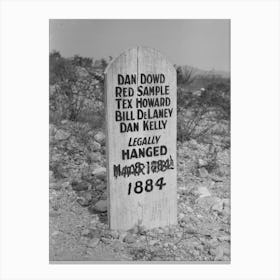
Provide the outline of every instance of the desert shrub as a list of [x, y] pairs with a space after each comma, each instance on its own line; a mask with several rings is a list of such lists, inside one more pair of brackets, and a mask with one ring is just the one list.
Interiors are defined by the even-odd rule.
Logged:
[[228, 78], [224, 82], [212, 83], [207, 86], [206, 91], [207, 95], [205, 95], [206, 99], [206, 102], [210, 105], [215, 106], [215, 107], [219, 114], [219, 119], [226, 120], [230, 120], [230, 83]]
[[90, 126], [89, 125], [89, 124], [77, 122], [73, 122], [72, 124], [71, 131], [72, 135], [74, 135], [76, 139], [77, 143], [79, 143], [81, 147], [88, 147], [89, 144], [92, 139], [91, 131], [92, 131]]
[[[54, 121], [56, 123], [63, 119], [68, 119], [72, 121], [78, 121], [85, 120], [90, 121], [88, 118], [88, 110], [94, 111], [97, 114], [104, 116], [104, 111], [103, 106], [96, 106], [95, 100], [103, 102], [103, 94], [104, 90], [103, 87], [104, 75], [93, 71], [92, 59], [76, 55], [72, 58], [63, 58], [59, 52], [54, 51], [49, 55], [50, 71], [50, 93], [49, 97], [50, 101], [50, 121]], [[101, 61], [101, 72], [106, 66], [106, 60]]]
[[49, 115], [49, 123], [57, 125], [59, 125], [62, 119], [63, 119], [60, 113], [54, 110], [52, 110], [52, 111]]
[[196, 74], [189, 88], [191, 90], [193, 90], [201, 88], [207, 88], [209, 85], [217, 83], [229, 83], [229, 78], [224, 77], [220, 75], [212, 73], [196, 73]]
[[205, 90], [202, 90], [196, 95], [179, 87], [177, 94], [177, 108], [178, 112], [177, 125], [178, 128], [177, 135], [178, 140], [183, 141], [194, 139], [199, 139], [210, 133], [212, 129], [218, 122], [226, 120], [226, 121], [230, 121], [230, 87], [229, 80], [225, 80], [222, 82], [215, 82], [208, 85]]
[[218, 151], [216, 147], [212, 145], [209, 145], [209, 148], [206, 155], [206, 159], [207, 165], [204, 167], [208, 170], [207, 171], [211, 173], [213, 171], [218, 167]]
[[77, 76], [76, 75], [73, 61], [70, 60], [72, 59], [67, 59], [62, 57], [59, 52], [55, 51], [53, 51], [49, 56], [49, 70], [50, 76], [49, 74], [50, 81], [50, 85], [58, 84], [62, 82], [69, 82], [69, 83], [73, 82], [77, 80]]
[[82, 111], [84, 112], [78, 117], [78, 121], [80, 122], [87, 123], [90, 125], [91, 129], [104, 128], [105, 128], [105, 113], [104, 111], [99, 113], [100, 112], [94, 112], [90, 110], [86, 111]]
[[180, 85], [187, 86], [191, 84], [195, 79], [195, 72], [193, 68], [185, 66], [177, 66], [175, 65], [176, 70], [177, 74], [177, 84]]
[[78, 56], [80, 55], [75, 55], [73, 59], [73, 62], [75, 66], [78, 66], [88, 69], [92, 67], [92, 64], [93, 62], [91, 58], [84, 57]]
[[77, 110], [77, 103], [75, 94], [72, 89], [73, 85], [77, 82], [78, 77], [77, 77], [74, 65], [70, 59], [66, 59], [62, 57], [58, 52], [52, 52], [49, 57], [50, 69], [50, 85], [56, 85], [56, 90], [50, 93], [50, 109], [51, 113], [56, 112], [61, 115], [61, 118], [66, 118], [74, 121], [78, 113]]
[[53, 162], [55, 163], [50, 163], [50, 167], [49, 168], [53, 173], [54, 177], [57, 179], [61, 179], [65, 178], [65, 177], [62, 170], [61, 164], [58, 162]]

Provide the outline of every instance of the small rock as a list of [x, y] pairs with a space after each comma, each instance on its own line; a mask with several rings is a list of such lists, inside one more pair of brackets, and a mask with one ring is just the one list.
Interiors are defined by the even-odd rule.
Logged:
[[97, 191], [103, 191], [106, 187], [107, 186], [103, 183], [96, 185], [95, 188]]
[[220, 177], [216, 175], [212, 174], [211, 174], [210, 178], [215, 182], [218, 183], [219, 182], [223, 182], [223, 179]]
[[168, 248], [169, 246], [169, 242], [168, 244], [167, 242], [163, 244], [164, 249], [165, 248]]
[[203, 218], [203, 216], [199, 214], [196, 214], [196, 218], [195, 216], [191, 216], [191, 220], [192, 220], [197, 223], [199, 223], [201, 218], [202, 220]]
[[130, 230], [129, 228], [129, 233], [133, 234], [137, 234], [138, 232], [138, 225], [133, 226]]
[[91, 131], [88, 132], [88, 136], [93, 137], [94, 137], [95, 133], [92, 129]]
[[50, 96], [56, 93], [60, 88], [57, 84], [53, 85], [50, 85], [49, 88], [49, 92]]
[[158, 240], [150, 240], [149, 243], [150, 246], [153, 246], [160, 243], [159, 242]]
[[58, 201], [60, 199], [57, 199], [52, 205], [53, 210], [58, 211], [60, 207], [60, 205]]
[[214, 249], [218, 246], [219, 242], [218, 242], [217, 238], [214, 237], [208, 241], [207, 244], [213, 249]]
[[230, 241], [230, 235], [226, 235], [222, 236], [218, 237], [218, 238], [221, 242], [226, 241]]
[[215, 211], [219, 212], [217, 213], [222, 213], [223, 209], [223, 201], [221, 200], [219, 201], [218, 201], [212, 206], [212, 210]]
[[104, 229], [98, 229], [97, 227], [95, 228], [90, 229], [90, 238], [100, 238], [104, 235], [103, 232]]
[[227, 207], [224, 207], [223, 211], [223, 215], [226, 215], [224, 216], [229, 215], [230, 215], [230, 207], [226, 206]]
[[211, 248], [209, 251], [212, 256], [215, 256], [216, 255], [216, 251], [215, 248]]
[[211, 196], [211, 194], [207, 188], [208, 187], [199, 187], [198, 190], [199, 196], [200, 198], [204, 197]]
[[93, 152], [89, 154], [89, 157], [92, 162], [100, 162], [102, 159], [102, 154], [101, 156], [100, 152]]
[[195, 139], [192, 139], [188, 141], [189, 146], [194, 149], [198, 149], [199, 145]]
[[230, 168], [225, 166], [219, 166], [218, 170], [216, 171], [217, 175], [221, 177], [225, 176], [229, 176], [230, 174]]
[[75, 66], [77, 67], [75, 68], [77, 76], [82, 77], [88, 77], [89, 75], [88, 71], [83, 67], [79, 66]]
[[131, 234], [128, 233], [124, 238], [124, 242], [131, 244], [132, 243], [136, 242], [136, 238]]
[[154, 231], [149, 231], [147, 232], [147, 236], [148, 236], [152, 238], [157, 238], [158, 236], [158, 234]]
[[49, 186], [50, 189], [59, 190], [62, 188], [61, 184], [57, 183], [50, 183]]
[[230, 199], [227, 198], [222, 200], [223, 202], [224, 207], [230, 207]]
[[68, 123], [69, 121], [66, 119], [65, 119], [61, 121], [61, 125], [62, 123], [63, 125]]
[[100, 133], [99, 131], [96, 135], [95, 133], [94, 139], [99, 143], [102, 145], [103, 144], [105, 144], [105, 138], [106, 140], [105, 135], [104, 133], [100, 131]]
[[82, 244], [87, 245], [89, 240], [88, 237], [82, 236], [80, 239], [80, 243]]
[[98, 212], [106, 212], [107, 210], [107, 200], [100, 200], [94, 205], [93, 210], [94, 210]]
[[61, 183], [61, 187], [64, 189], [69, 189], [70, 187], [70, 182], [68, 181], [64, 181], [66, 182]]
[[49, 182], [53, 182], [55, 178], [54, 179], [54, 175], [53, 171], [49, 170]]
[[156, 231], [160, 234], [162, 234], [166, 231], [161, 227], [157, 228]]
[[218, 246], [218, 247], [211, 249], [210, 250], [211, 255], [215, 256], [215, 258], [218, 258], [223, 256], [223, 248], [222, 246]]
[[191, 220], [189, 216], [185, 215], [181, 220], [181, 222], [187, 224], [191, 222]]
[[101, 233], [101, 237], [110, 238], [111, 238], [111, 232], [108, 228], [108, 230], [106, 230], [101, 231], [100, 235]]
[[60, 231], [55, 231], [50, 235], [52, 236], [56, 236], [60, 234]]
[[214, 259], [215, 261], [222, 260], [222, 259], [224, 252], [224, 251], [222, 246], [218, 246], [215, 250], [215, 259]]
[[104, 191], [101, 196], [100, 199], [103, 200], [107, 200], [107, 191]]
[[107, 230], [109, 228], [108, 224], [100, 223], [99, 222], [96, 226], [97, 229], [102, 230]]
[[205, 197], [199, 198], [197, 199], [196, 202], [198, 205], [206, 210], [210, 210], [212, 206], [220, 202], [221, 200], [219, 198], [215, 197], [211, 197], [207, 196], [209, 197]]
[[118, 239], [119, 237], [119, 233], [120, 232], [114, 230], [110, 231], [110, 236], [114, 239]]
[[213, 237], [212, 234], [213, 236], [213, 232], [210, 230], [206, 228], [200, 228], [199, 231], [200, 234], [208, 237]]
[[76, 193], [72, 191], [68, 193], [67, 193], [69, 201], [72, 202], [74, 202], [76, 199]]
[[100, 240], [99, 238], [93, 238], [92, 240], [91, 238], [90, 244], [89, 242], [88, 247], [93, 248], [95, 248], [98, 244]]
[[82, 193], [81, 191], [79, 197], [82, 197], [86, 199], [87, 200], [91, 201], [92, 199], [92, 195], [91, 191], [83, 191]]
[[83, 196], [81, 196], [77, 198], [77, 201], [81, 206], [86, 207], [84, 206], [89, 206], [91, 201], [91, 199], [89, 199]]
[[144, 242], [146, 245], [147, 240], [146, 236], [142, 235], [141, 235], [137, 237], [137, 240], [141, 241], [139, 242]]
[[92, 172], [92, 175], [99, 179], [105, 180], [107, 175], [106, 168], [102, 167], [100, 167], [96, 169]]
[[124, 241], [125, 237], [127, 234], [126, 232], [120, 232], [119, 236], [119, 240], [122, 241]]
[[146, 228], [142, 225], [138, 225], [137, 234], [144, 235], [146, 232]]
[[222, 260], [226, 262], [227, 260], [229, 262], [230, 261], [230, 257], [226, 255], [224, 255], [222, 259]]
[[89, 229], [85, 229], [81, 232], [81, 236], [88, 237], [92, 236], [91, 235], [91, 231]]
[[94, 152], [100, 151], [101, 147], [101, 144], [95, 141], [91, 141], [89, 145], [90, 146], [90, 150]]
[[52, 210], [49, 212], [49, 216], [52, 217], [57, 217], [61, 215], [61, 213], [57, 211]]
[[82, 181], [81, 182], [73, 181], [71, 185], [72, 185], [72, 189], [76, 191], [81, 191], [88, 190], [90, 186], [90, 184], [88, 182]]
[[54, 139], [58, 141], [65, 140], [69, 138], [71, 134], [61, 129], [57, 131], [56, 132], [54, 136]]
[[188, 225], [186, 226], [185, 227], [185, 232], [189, 234], [196, 234], [197, 233], [197, 229], [195, 229], [192, 225]]
[[121, 241], [117, 240], [115, 240], [112, 244], [114, 252], [117, 252], [118, 253], [124, 249], [123, 243]]
[[180, 220], [184, 218], [185, 214], [183, 213], [179, 213], [178, 217], [179, 219]]
[[105, 244], [110, 244], [112, 241], [110, 238], [102, 237], [100, 240]]
[[202, 159], [198, 159], [198, 167], [203, 167], [207, 166], [207, 161], [206, 161]]
[[182, 232], [177, 232], [175, 235], [176, 238], [181, 238], [183, 234]]
[[95, 214], [92, 215], [92, 220], [90, 221], [90, 225], [94, 227], [95, 227], [98, 222], [99, 222], [99, 218], [98, 214], [93, 215]]
[[208, 175], [208, 172], [205, 167], [200, 168], [198, 169], [198, 173], [201, 178], [205, 178], [208, 177], [209, 173]]
[[230, 248], [226, 247], [224, 247], [223, 250], [223, 254], [229, 256], [230, 256]]

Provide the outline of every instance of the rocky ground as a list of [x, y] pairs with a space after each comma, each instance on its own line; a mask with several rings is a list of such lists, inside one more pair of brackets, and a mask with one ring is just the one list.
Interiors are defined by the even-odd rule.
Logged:
[[87, 124], [65, 120], [56, 125], [50, 124], [50, 178], [49, 201], [49, 261], [230, 261], [230, 152], [229, 148], [221, 144], [223, 139], [218, 137], [212, 144], [200, 143], [194, 140], [177, 143], [178, 169], [177, 179], [178, 193], [178, 226], [147, 230], [143, 228], [134, 228], [128, 232], [110, 231], [107, 224], [105, 136], [102, 130], [93, 129]]

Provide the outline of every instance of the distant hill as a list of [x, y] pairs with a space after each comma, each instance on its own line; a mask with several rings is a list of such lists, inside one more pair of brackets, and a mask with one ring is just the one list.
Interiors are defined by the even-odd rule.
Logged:
[[[177, 76], [178, 78], [178, 84], [179, 84], [187, 89], [191, 91], [196, 90], [201, 88], [205, 88], [211, 83], [215, 82], [219, 82], [230, 79], [230, 72], [212, 69], [213, 70], [205, 70], [187, 65], [182, 66], [176, 65], [177, 70], [177, 74], [180, 67], [181, 78], [179, 80], [179, 75]], [[189, 76], [191, 76], [190, 81], [191, 79], [191, 82], [184, 82], [184, 78], [185, 76], [187, 81]]]
[[187, 65], [183, 65], [182, 68], [188, 70], [188, 71], [192, 71], [194, 75], [209, 76], [220, 76], [224, 78], [230, 78], [230, 72], [219, 70], [214, 69], [210, 70], [205, 70], [195, 67]]

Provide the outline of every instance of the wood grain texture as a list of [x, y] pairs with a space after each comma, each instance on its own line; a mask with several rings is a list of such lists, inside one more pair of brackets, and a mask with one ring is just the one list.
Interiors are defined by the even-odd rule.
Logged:
[[[172, 64], [156, 50], [144, 47], [136, 47], [126, 51], [118, 57], [107, 67], [105, 80], [106, 94], [107, 151], [108, 195], [108, 202], [109, 224], [111, 229], [127, 230], [137, 225], [141, 225], [148, 228], [177, 224], [177, 216], [176, 151], [176, 144], [177, 132], [176, 125], [177, 113], [176, 106], [177, 102], [176, 77], [176, 71]], [[139, 125], [139, 130], [121, 133], [120, 130], [120, 122], [116, 120], [115, 116], [117, 108], [116, 95], [116, 87], [129, 87], [133, 89], [134, 95], [130, 97], [132, 108], [121, 109], [121, 111], [127, 111], [137, 118], [136, 98], [147, 98], [147, 96], [137, 96], [137, 86], [168, 86], [168, 94], [153, 96], [149, 98], [163, 97], [161, 98], [169, 97], [171, 101], [170, 105], [166, 107], [150, 108], [152, 112], [157, 109], [167, 108], [172, 113], [170, 117], [166, 117], [155, 119], [147, 119], [146, 121], [152, 121], [152, 129], [162, 121], [166, 121], [166, 127], [156, 130], [145, 130], [143, 124], [143, 120], [135, 120]], [[121, 151], [136, 148], [153, 147], [156, 146], [167, 146], [167, 154], [153, 157], [135, 158], [123, 160]], [[114, 176], [114, 165], [131, 166], [137, 162], [142, 163], [145, 167], [144, 174], [136, 176], [132, 175], [128, 177], [120, 176]], [[173, 161], [174, 168], [155, 173], [151, 172], [147, 175], [147, 162], [165, 160], [171, 157]], [[165, 79], [164, 83], [141, 84], [141, 74], [163, 74]], [[156, 136], [159, 137], [158, 143], [147, 145], [132, 147], [129, 146], [130, 139], [136, 139], [146, 137], [146, 139]], [[146, 191], [144, 190], [140, 193], [135, 193], [133, 189], [137, 181], [143, 182], [143, 188], [145, 188], [145, 182], [150, 179], [154, 181], [152, 191]], [[124, 85], [118, 85], [118, 74], [124, 75], [136, 75], [137, 79], [136, 84]], [[162, 176], [165, 184], [161, 190], [154, 183]], [[129, 183], [131, 183], [131, 193], [128, 194]], [[148, 108], [143, 108], [141, 112], [147, 112]], [[125, 121], [126, 125], [130, 121]]]

